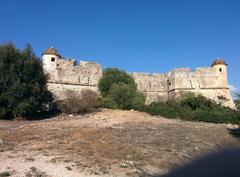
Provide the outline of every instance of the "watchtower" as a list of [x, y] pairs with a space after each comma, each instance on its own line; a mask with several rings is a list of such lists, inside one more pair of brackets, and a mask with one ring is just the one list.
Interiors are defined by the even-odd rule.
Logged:
[[226, 86], [224, 87], [228, 87], [227, 76], [227, 65], [223, 59], [218, 58], [215, 60], [214, 61], [211, 66], [213, 68], [220, 78], [218, 79], [221, 79], [221, 83], [223, 87]]
[[44, 70], [47, 71], [54, 69], [56, 69], [57, 63], [58, 60], [61, 59], [61, 56], [55, 48], [52, 47], [48, 48], [45, 52], [44, 51], [42, 55], [43, 65]]

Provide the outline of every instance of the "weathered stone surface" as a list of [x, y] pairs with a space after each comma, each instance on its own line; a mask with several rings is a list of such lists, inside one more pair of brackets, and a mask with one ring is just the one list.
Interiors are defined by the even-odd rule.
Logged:
[[[197, 68], [194, 72], [189, 68], [178, 68], [164, 74], [158, 73], [131, 73], [137, 84], [139, 90], [144, 92], [147, 97], [146, 103], [148, 104], [154, 101], [166, 101], [170, 99], [175, 99], [182, 91], [190, 91], [207, 97], [223, 105], [231, 108], [235, 108], [228, 86], [227, 75], [227, 64], [222, 60], [215, 60], [211, 67]], [[56, 49], [50, 48], [43, 55], [43, 62], [44, 70], [49, 76], [48, 88], [55, 94], [58, 99], [63, 98], [64, 94], [63, 95], [64, 90], [70, 89], [75, 90], [80, 92], [84, 89], [89, 89], [94, 91], [98, 91], [97, 85], [102, 75], [102, 69], [99, 64], [92, 62], [81, 61], [79, 65], [77, 65], [77, 61], [72, 59], [63, 59]]]
[[[64, 91], [67, 90], [75, 90], [80, 92], [85, 89], [89, 89], [94, 91], [98, 91], [97, 84], [102, 75], [102, 69], [100, 65], [96, 63], [92, 62], [81, 61], [79, 65], [77, 65], [77, 61], [73, 59], [68, 59], [60, 58], [59, 54], [57, 55], [53, 53], [48, 52], [43, 54], [43, 65], [45, 73], [47, 73], [49, 78], [48, 82], [48, 86], [49, 90], [53, 92], [57, 99], [60, 99], [64, 97]], [[46, 50], [49, 51], [57, 51], [55, 50]]]
[[190, 91], [195, 93], [200, 94], [217, 102], [223, 105], [231, 108], [235, 108], [235, 105], [232, 99], [228, 85], [227, 78], [227, 66], [224, 64], [216, 64], [211, 67], [199, 68], [193, 71], [189, 68], [181, 68], [175, 69], [171, 71], [166, 74], [158, 74], [134, 73], [132, 74], [138, 86], [138, 89], [146, 93], [147, 97], [146, 103], [148, 104], [154, 101], [165, 101], [176, 98], [181, 93], [185, 91]]

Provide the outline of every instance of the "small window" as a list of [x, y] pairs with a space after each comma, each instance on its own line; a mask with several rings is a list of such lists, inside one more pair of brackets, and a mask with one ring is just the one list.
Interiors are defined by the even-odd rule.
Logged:
[[222, 68], [219, 68], [219, 71], [222, 72]]
[[53, 57], [51, 57], [51, 62], [55, 62], [55, 58]]
[[74, 61], [73, 64], [73, 66], [77, 66], [77, 61]]

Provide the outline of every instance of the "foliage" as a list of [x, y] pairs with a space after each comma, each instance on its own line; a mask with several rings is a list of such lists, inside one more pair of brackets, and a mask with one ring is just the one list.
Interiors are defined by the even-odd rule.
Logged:
[[99, 97], [98, 99], [99, 107], [103, 108], [114, 109], [118, 109], [118, 105], [111, 99], [108, 97]]
[[139, 109], [143, 109], [145, 106], [146, 97], [142, 92], [138, 91], [137, 90], [132, 98], [132, 108], [137, 110]]
[[135, 82], [133, 78], [127, 73], [124, 71], [120, 70], [116, 68], [108, 68], [103, 71], [103, 76], [100, 80], [98, 85], [99, 87], [100, 93], [101, 91], [102, 96], [107, 96], [108, 93], [112, 85], [113, 84], [115, 83], [116, 84], [121, 82], [122, 83], [133, 85], [135, 84]]
[[133, 78], [128, 74], [124, 71], [119, 70], [115, 68], [109, 68], [104, 71], [104, 72], [103, 76], [100, 81], [99, 84], [99, 88], [101, 92], [102, 97], [100, 100], [100, 107], [110, 108], [115, 109], [138, 109], [144, 105], [145, 101], [145, 95], [137, 90], [137, 87]]
[[6, 44], [0, 45], [0, 118], [10, 119], [11, 118], [18, 117], [27, 116], [47, 110], [52, 102], [52, 95], [47, 89], [46, 85], [47, 79], [43, 71], [42, 64], [38, 57], [36, 57], [29, 43], [23, 50], [18, 50], [11, 42]]
[[66, 113], [75, 114], [79, 114], [91, 112], [98, 106], [98, 102], [97, 97], [98, 99], [98, 95], [96, 92], [89, 90], [83, 90], [80, 94], [76, 91], [72, 90], [66, 90], [64, 94], [65, 95], [65, 99], [60, 101], [58, 101], [58, 108], [59, 108], [61, 112]]
[[226, 107], [224, 107], [211, 100], [208, 99], [200, 95], [186, 94], [187, 95], [182, 95], [180, 98], [175, 101], [168, 102], [164, 103], [160, 102], [154, 102], [147, 106], [144, 107], [146, 108], [139, 111], [145, 111], [153, 115], [160, 115], [166, 117], [173, 118], [177, 118], [185, 120], [194, 121], [214, 122], [215, 123], [229, 123], [238, 124], [240, 121], [240, 114], [239, 112]]

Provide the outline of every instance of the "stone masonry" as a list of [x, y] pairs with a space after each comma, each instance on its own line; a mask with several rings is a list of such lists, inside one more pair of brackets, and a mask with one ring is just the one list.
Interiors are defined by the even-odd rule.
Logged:
[[[200, 94], [223, 105], [232, 108], [236, 108], [229, 90], [227, 78], [227, 65], [222, 59], [217, 59], [212, 63], [211, 67], [197, 68], [193, 71], [189, 68], [179, 68], [163, 74], [157, 73], [153, 74], [147, 73], [131, 73], [132, 76], [137, 84], [138, 89], [146, 94], [146, 105], [154, 101], [166, 101], [172, 99], [174, 99], [182, 93], [188, 91]], [[80, 92], [85, 89], [89, 89], [98, 92], [98, 82], [102, 75], [102, 69], [99, 64], [92, 62], [81, 61], [79, 65], [78, 65], [76, 60], [63, 58], [61, 56], [52, 46], [43, 53], [43, 63], [44, 71], [49, 75], [48, 88], [58, 99], [62, 99], [64, 95], [64, 90], [75, 90]]]

